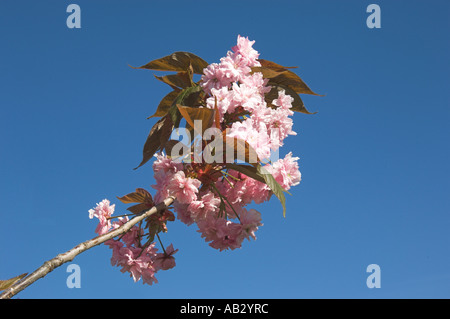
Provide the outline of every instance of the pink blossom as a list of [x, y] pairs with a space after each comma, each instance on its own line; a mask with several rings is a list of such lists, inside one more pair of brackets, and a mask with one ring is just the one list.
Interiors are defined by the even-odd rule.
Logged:
[[250, 73], [252, 69], [248, 66], [248, 62], [239, 54], [235, 54], [229, 51], [226, 57], [221, 58], [220, 63], [221, 68], [228, 79], [232, 82], [236, 82], [241, 81], [242, 78]]
[[221, 251], [224, 250], [229, 249], [233, 250], [240, 247], [243, 239], [241, 235], [242, 231], [242, 225], [238, 223], [235, 223], [224, 218], [218, 218], [211, 216], [198, 222], [199, 229], [198, 231], [203, 235], [201, 235], [207, 242], [212, 241], [208, 244], [212, 247]]
[[129, 272], [134, 281], [137, 282], [142, 276], [144, 283], [150, 284], [150, 285], [157, 281], [154, 275], [156, 271], [154, 265], [153, 260], [156, 255], [156, 249], [154, 248], [155, 244], [153, 243], [144, 249], [136, 247], [127, 247], [123, 246], [119, 248], [113, 249], [112, 264], [114, 260], [114, 265], [121, 267], [121, 273]]
[[210, 93], [212, 89], [219, 89], [223, 87], [228, 87], [234, 79], [227, 76], [230, 72], [221, 65], [216, 63], [212, 63], [203, 70], [203, 74], [201, 78], [201, 85], [203, 89], [206, 93]]
[[193, 201], [189, 204], [188, 209], [193, 220], [199, 220], [205, 218], [207, 214], [211, 214], [217, 211], [220, 203], [220, 199], [216, 197], [212, 192], [208, 192], [201, 197], [201, 199]]
[[99, 219], [99, 223], [96, 228], [95, 232], [99, 234], [99, 235], [103, 235], [109, 231], [111, 227], [111, 223], [109, 217], [114, 213], [115, 205], [116, 204], [110, 205], [110, 201], [106, 199], [105, 198], [102, 202], [96, 204], [98, 205], [93, 209], [89, 209], [89, 218], [92, 219], [93, 217], [97, 217]]
[[177, 201], [175, 201], [173, 205], [174, 205], [174, 210], [175, 210], [177, 214], [177, 218], [182, 222], [189, 226], [190, 225], [194, 223], [194, 221], [188, 208], [190, 204], [182, 204]]
[[200, 188], [201, 183], [199, 180], [191, 178], [186, 178], [184, 171], [179, 171], [173, 175], [169, 182], [168, 187], [169, 194], [175, 196], [180, 203], [188, 204], [189, 203], [196, 199], [199, 186]]
[[120, 258], [121, 260], [120, 249], [125, 246], [124, 245], [121, 241], [113, 239], [107, 240], [104, 244], [108, 246], [112, 249], [111, 265], [114, 266], [118, 265]]
[[157, 253], [154, 260], [154, 265], [155, 269], [158, 269], [167, 270], [172, 268], [176, 266], [175, 259], [173, 256], [178, 250], [177, 248], [175, 251], [172, 244], [165, 248], [165, 253]]
[[242, 225], [242, 236], [248, 239], [249, 241], [251, 236], [255, 241], [256, 239], [255, 232], [258, 228], [258, 227], [263, 225], [261, 222], [261, 214], [257, 211], [254, 209], [247, 210], [245, 209], [244, 208], [240, 214], [240, 221]]
[[245, 84], [239, 84], [233, 83], [232, 88], [233, 95], [232, 98], [235, 105], [239, 105], [243, 107], [246, 111], [252, 112], [255, 108], [264, 103], [264, 97], [259, 93], [258, 88], [252, 86], [248, 86]]
[[301, 174], [299, 170], [299, 167], [297, 162], [299, 158], [297, 157], [292, 157], [292, 151], [286, 155], [284, 159], [280, 159], [271, 165], [267, 165], [267, 170], [272, 174], [275, 179], [285, 190], [289, 190], [291, 186], [295, 186], [299, 184], [301, 180]]
[[[273, 100], [272, 104], [279, 107], [287, 109], [290, 109], [294, 100], [294, 98], [289, 95], [287, 95], [285, 94], [285, 90], [279, 90], [278, 93], [278, 98]], [[292, 115], [293, 113], [294, 112], [290, 111], [289, 115]]]
[[233, 113], [236, 107], [235, 103], [233, 103], [232, 96], [233, 96], [232, 91], [229, 91], [227, 87], [223, 87], [219, 89], [211, 89], [211, 95], [206, 101], [207, 107], [211, 109], [215, 109], [216, 101], [217, 99], [217, 107], [219, 111], [220, 119], [221, 123], [223, 121], [223, 117], [225, 113]]
[[[143, 230], [136, 225], [135, 225], [127, 232], [121, 237], [121, 241], [122, 241], [128, 246], [138, 245], [139, 241], [139, 238], [143, 236]], [[124, 224], [129, 221], [129, 219], [126, 215], [125, 217], [119, 217], [118, 220], [113, 223], [112, 224], [112, 229], [116, 229]]]
[[263, 74], [260, 72], [256, 72], [252, 74], [241, 78], [241, 83], [245, 84], [246, 86], [255, 88], [257, 92], [261, 95], [270, 92], [271, 88], [271, 86], [267, 86], [269, 79], [265, 79], [263, 78]]
[[259, 56], [259, 53], [252, 47], [255, 42], [256, 41], [250, 41], [247, 36], [246, 38], [245, 38], [238, 35], [237, 41], [237, 45], [233, 47], [232, 48], [233, 52], [237, 54], [241, 55], [246, 62], [249, 67], [260, 66], [260, 64], [257, 60]]
[[164, 155], [165, 154], [156, 154], [156, 159], [153, 164], [153, 168], [154, 172], [158, 172], [162, 170], [165, 174], [173, 174], [183, 169], [183, 164], [181, 163], [175, 162], [170, 158], [169, 157]]
[[249, 143], [249, 144], [256, 152], [260, 159], [270, 158], [270, 137], [269, 137], [266, 124], [261, 122], [255, 122], [250, 118], [249, 118], [241, 122], [234, 122], [226, 135], [230, 137], [235, 137], [243, 140]]

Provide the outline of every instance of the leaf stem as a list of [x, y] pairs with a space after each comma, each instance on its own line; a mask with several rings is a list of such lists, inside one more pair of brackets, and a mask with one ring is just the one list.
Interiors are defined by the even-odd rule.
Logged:
[[219, 196], [222, 201], [225, 200], [233, 211], [240, 223], [240, 218], [234, 208], [231, 204], [226, 197], [222, 196], [218, 190], [215, 186], [216, 185], [212, 184], [211, 185]]
[[156, 233], [156, 235], [161, 246], [163, 250], [165, 256], [166, 255], [168, 254], [166, 252], [164, 246], [160, 238], [158, 233]]

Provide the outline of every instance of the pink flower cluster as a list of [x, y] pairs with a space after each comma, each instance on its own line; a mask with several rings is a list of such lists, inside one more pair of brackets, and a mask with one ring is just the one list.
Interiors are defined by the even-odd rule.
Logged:
[[214, 108], [216, 104], [220, 114], [220, 118], [223, 123], [225, 113], [232, 114], [238, 112], [244, 112], [251, 114], [242, 121], [236, 121], [229, 127], [228, 136], [239, 138], [246, 141], [254, 148], [261, 159], [268, 159], [273, 151], [277, 151], [283, 144], [283, 140], [289, 135], [297, 135], [292, 129], [293, 122], [290, 117], [294, 113], [290, 110], [294, 98], [285, 94], [284, 90], [279, 91], [279, 97], [272, 102], [277, 108], [275, 109], [268, 107], [264, 97], [271, 89], [261, 72], [252, 72], [252, 67], [260, 66], [258, 59], [259, 53], [251, 47], [255, 41], [250, 41], [246, 38], [238, 36], [237, 45], [233, 47], [231, 51], [217, 63], [210, 64], [204, 71], [201, 84], [205, 92], [211, 95], [207, 100], [207, 108]]
[[[155, 276], [156, 272], [160, 270], [166, 270], [175, 267], [175, 260], [173, 256], [178, 250], [175, 251], [172, 244], [167, 247], [163, 253], [159, 254], [154, 242], [146, 246], [141, 244], [140, 240], [143, 236], [143, 230], [135, 225], [126, 233], [118, 239], [110, 239], [104, 243], [112, 249], [111, 265], [121, 267], [121, 273], [129, 272], [135, 283], [142, 278], [144, 284], [151, 285], [158, 282]], [[102, 235], [121, 226], [129, 221], [128, 217], [119, 217], [117, 221], [111, 222], [112, 215], [116, 205], [110, 205], [109, 200], [105, 199], [101, 202], [93, 209], [89, 210], [89, 214], [90, 218], [96, 217], [100, 220], [95, 232]]]
[[[270, 199], [272, 192], [267, 185], [231, 169], [222, 177], [209, 184], [202, 183], [198, 171], [204, 171], [193, 166], [194, 164], [173, 162], [171, 158], [162, 154], [157, 154], [153, 167], [156, 183], [152, 187], [157, 191], [154, 202], [160, 202], [170, 195], [174, 196], [178, 199], [174, 206], [178, 219], [187, 225], [196, 224], [201, 235], [212, 247], [221, 250], [240, 248], [245, 239], [256, 238], [255, 232], [261, 225], [261, 214], [254, 209], [249, 209], [245, 207], [253, 202], [259, 204]], [[271, 102], [278, 108], [268, 107], [264, 97], [271, 89], [261, 72], [252, 72], [252, 68], [262, 65], [258, 62], [259, 53], [252, 47], [255, 42], [238, 35], [237, 44], [218, 63], [213, 63], [204, 69], [201, 85], [208, 97], [206, 101], [208, 108], [214, 109], [217, 103], [222, 128], [228, 129], [227, 135], [247, 141], [256, 151], [260, 159], [270, 158], [271, 153], [283, 145], [283, 140], [289, 135], [294, 135], [292, 128], [292, 97], [280, 91], [277, 99]], [[296, 157], [289, 153], [285, 158], [264, 166], [267, 170], [283, 188], [287, 190], [300, 182], [301, 178]], [[229, 121], [229, 117], [243, 111], [247, 115], [244, 119]]]
[[[162, 153], [158, 153], [153, 164], [155, 183], [152, 187], [157, 191], [151, 202], [157, 204], [172, 195], [176, 198], [173, 206], [178, 219], [188, 225], [196, 224], [201, 237], [212, 247], [219, 250], [233, 250], [241, 247], [244, 240], [256, 239], [255, 233], [262, 224], [259, 211], [246, 207], [252, 203], [259, 204], [270, 199], [272, 192], [269, 186], [242, 173], [217, 164], [182, 162], [176, 161]], [[235, 137], [245, 141], [256, 150], [259, 159], [266, 160], [283, 145], [284, 140], [287, 136], [296, 134], [292, 129], [292, 109], [293, 98], [280, 89], [277, 99], [270, 101], [274, 108], [268, 106], [264, 96], [272, 90], [261, 72], [253, 72], [252, 68], [262, 66], [258, 60], [259, 54], [253, 47], [254, 42], [238, 35], [237, 44], [217, 63], [213, 63], [205, 68], [200, 84], [206, 95], [206, 107], [213, 109], [218, 108], [220, 123], [215, 123], [230, 137]], [[145, 235], [142, 228], [134, 226], [131, 230], [117, 240], [112, 239], [106, 242], [113, 252], [111, 263], [121, 268], [121, 272], [129, 272], [135, 282], [142, 278], [144, 283], [151, 284], [156, 282], [155, 273], [159, 270], [166, 270], [175, 267], [174, 255], [177, 251], [171, 245], [165, 248], [163, 253], [159, 253], [154, 243], [141, 245], [141, 238]], [[301, 176], [296, 157], [289, 153], [283, 158], [263, 166], [286, 191], [301, 182]], [[115, 206], [105, 199], [89, 212], [90, 218], [96, 217], [100, 220], [95, 232], [101, 235], [128, 222], [128, 217], [120, 218], [111, 224], [111, 219]], [[166, 230], [164, 223], [162, 229]]]
[[[163, 199], [169, 196], [174, 196], [177, 200], [174, 205], [179, 220], [188, 225], [196, 223], [203, 238], [210, 243], [211, 247], [221, 250], [239, 248], [245, 238], [256, 238], [254, 233], [261, 225], [261, 214], [253, 209], [247, 210], [243, 207], [242, 194], [238, 192], [231, 194], [233, 189], [223, 180], [216, 181], [214, 186], [207, 187], [206, 189], [200, 188], [201, 182], [198, 178], [186, 177], [184, 171], [178, 171], [180, 163], [176, 163], [166, 156], [158, 153], [157, 160], [152, 164], [156, 176], [161, 176], [162, 171], [165, 179], [155, 178], [158, 184], [151, 186], [157, 191], [155, 198]], [[244, 187], [255, 194], [258, 192], [254, 179], [242, 177], [242, 182], [235, 186], [241, 186], [241, 191], [245, 192]], [[269, 190], [265, 184], [257, 182], [260, 189], [264, 189], [266, 198], [270, 196]], [[221, 204], [226, 207], [223, 216], [219, 216]], [[247, 205], [251, 200], [249, 192], [245, 202]], [[190, 164], [180, 164], [185, 165], [186, 169]], [[237, 171], [230, 174], [239, 174]], [[227, 200], [232, 205], [227, 205]]]

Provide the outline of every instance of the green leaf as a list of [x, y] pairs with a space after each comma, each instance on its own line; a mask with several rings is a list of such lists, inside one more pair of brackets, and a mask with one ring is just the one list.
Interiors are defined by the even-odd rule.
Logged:
[[18, 281], [24, 278], [28, 273], [23, 273], [25, 274], [22, 274], [13, 278], [6, 280], [0, 280], [0, 291], [10, 288], [13, 285]]
[[285, 202], [286, 200], [284, 194], [285, 192], [291, 194], [283, 189], [279, 183], [275, 179], [264, 167], [259, 164], [256, 167], [254, 166], [245, 165], [232, 163], [227, 163], [226, 167], [242, 173], [249, 177], [254, 179], [267, 185], [281, 202], [283, 209], [283, 215], [285, 218], [286, 210]]
[[265, 182], [280, 201], [282, 205], [283, 209], [283, 217], [287, 216], [286, 215], [286, 208], [285, 204], [286, 198], [285, 200], [284, 192], [285, 192], [289, 193], [281, 187], [281, 186], [275, 179], [265, 168], [258, 164], [257, 169], [258, 175], [262, 176], [264, 178]]
[[138, 69], [148, 69], [162, 71], [188, 71], [191, 69], [194, 73], [199, 74], [203, 74], [203, 69], [207, 67], [208, 63], [201, 58], [194, 54], [189, 52], [174, 52], [174, 53], [159, 59], [154, 60], [140, 67], [135, 68]]

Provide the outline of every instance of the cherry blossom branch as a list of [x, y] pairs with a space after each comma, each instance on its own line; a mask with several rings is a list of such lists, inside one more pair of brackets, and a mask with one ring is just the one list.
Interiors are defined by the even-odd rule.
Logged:
[[105, 242], [113, 238], [123, 234], [130, 230], [133, 226], [148, 217], [164, 210], [174, 202], [175, 197], [167, 197], [164, 201], [141, 214], [133, 218], [118, 228], [107, 233], [84, 242], [78, 245], [66, 252], [58, 255], [54, 258], [45, 262], [42, 266], [37, 269], [32, 273], [16, 283], [2, 293], [0, 295], [0, 299], [9, 299], [39, 279], [45, 276], [56, 268], [67, 262], [72, 261], [76, 256], [89, 249]]

